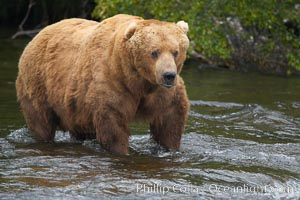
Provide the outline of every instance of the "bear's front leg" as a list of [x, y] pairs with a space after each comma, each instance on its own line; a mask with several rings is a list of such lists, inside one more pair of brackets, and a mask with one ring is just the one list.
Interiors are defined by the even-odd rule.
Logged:
[[189, 105], [186, 93], [183, 87], [181, 90], [177, 90], [176, 94], [170, 106], [166, 108], [164, 108], [166, 112], [162, 111], [159, 116], [155, 117], [150, 123], [150, 128], [151, 134], [153, 138], [156, 142], [164, 147], [168, 150], [178, 150], [180, 147], [180, 143], [182, 135], [184, 131], [184, 128], [187, 117], [187, 114], [189, 109]]
[[105, 114], [101, 113], [95, 117], [94, 118], [94, 122], [96, 130], [96, 138], [98, 142], [102, 145], [102, 147], [111, 152], [114, 153], [122, 155], [127, 155], [128, 153], [128, 149], [129, 141], [128, 141], [130, 133], [126, 120], [120, 113], [112, 111], [110, 111]]

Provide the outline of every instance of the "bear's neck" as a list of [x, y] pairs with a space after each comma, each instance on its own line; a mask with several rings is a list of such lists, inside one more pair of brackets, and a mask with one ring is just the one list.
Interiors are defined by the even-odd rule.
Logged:
[[140, 76], [133, 66], [123, 66], [125, 65], [119, 67], [127, 70], [122, 70], [122, 77], [119, 78], [120, 82], [137, 102], [138, 102], [143, 98], [148, 95], [156, 91], [158, 87], [157, 85], [154, 85], [147, 80]]
[[110, 49], [111, 56], [109, 60], [110, 66], [108, 69], [111, 77], [115, 77], [114, 80], [118, 81], [122, 85], [126, 91], [130, 93], [137, 103], [143, 98], [156, 90], [158, 86], [152, 84], [147, 80], [140, 75], [134, 66], [134, 61], [133, 63], [134, 58], [130, 52], [129, 47], [121, 40], [117, 40], [113, 48]]

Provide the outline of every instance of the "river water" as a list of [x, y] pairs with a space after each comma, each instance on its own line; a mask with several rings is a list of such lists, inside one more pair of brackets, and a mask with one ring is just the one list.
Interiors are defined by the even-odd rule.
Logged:
[[112, 155], [102, 149], [97, 142], [90, 140], [82, 143], [71, 140], [68, 133], [57, 131], [54, 144], [42, 144], [35, 141], [28, 132], [18, 104], [16, 101], [15, 86], [18, 59], [28, 40], [22, 39], [13, 40], [0, 38], [0, 199], [190, 199], [300, 199], [300, 77], [282, 77], [263, 75], [256, 73], [244, 73], [222, 70], [199, 69], [196, 63], [188, 63], [182, 73], [191, 103], [191, 108], [180, 152], [166, 152], [154, 143], [149, 136], [147, 124], [131, 124], [132, 135], [130, 139], [130, 155], [121, 157]]

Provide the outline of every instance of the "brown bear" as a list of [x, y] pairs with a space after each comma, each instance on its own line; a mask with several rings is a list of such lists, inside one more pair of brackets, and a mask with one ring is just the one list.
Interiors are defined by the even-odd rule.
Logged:
[[57, 127], [68, 132], [74, 137], [81, 140], [95, 138], [105, 149], [118, 154], [128, 154], [129, 123], [135, 120], [147, 120], [150, 124], [150, 129], [153, 139], [168, 150], [178, 150], [183, 132], [189, 106], [188, 100], [183, 80], [179, 75], [184, 63], [189, 42], [187, 35], [188, 27], [187, 23], [181, 21], [176, 24], [154, 20], [145, 20], [140, 17], [121, 14], [102, 21], [101, 23], [82, 19], [68, 19], [49, 26], [42, 30], [26, 47], [20, 59], [18, 76], [16, 82], [17, 95], [29, 130], [39, 139], [43, 141], [53, 141]]

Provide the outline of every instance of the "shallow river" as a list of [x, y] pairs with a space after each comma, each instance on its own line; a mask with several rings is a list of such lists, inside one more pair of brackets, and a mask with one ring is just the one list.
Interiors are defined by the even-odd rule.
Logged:
[[0, 199], [139, 199], [281, 199], [300, 199], [300, 77], [291, 77], [287, 78], [263, 75], [255, 73], [242, 73], [223, 70], [200, 70], [196, 64], [190, 63], [186, 65], [182, 75], [185, 80], [191, 104], [191, 108], [180, 152], [165, 152], [151, 141], [147, 124], [131, 124], [132, 135], [130, 139], [130, 155], [122, 157], [112, 155], [106, 152], [94, 141], [77, 142], [70, 139], [68, 133], [57, 131], [55, 144], [43, 144], [35, 142], [28, 132], [16, 99], [14, 82], [16, 78], [18, 57], [28, 40], [12, 40], [0, 38]]

